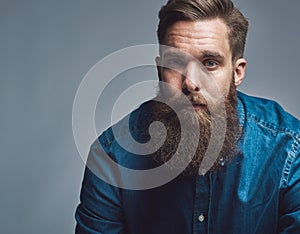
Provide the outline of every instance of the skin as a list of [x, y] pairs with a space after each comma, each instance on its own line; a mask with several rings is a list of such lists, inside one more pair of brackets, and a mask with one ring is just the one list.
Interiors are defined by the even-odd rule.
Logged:
[[[211, 76], [219, 91], [225, 97], [227, 97], [232, 79], [233, 74], [235, 87], [241, 84], [244, 78], [246, 66], [246, 61], [243, 57], [232, 63], [232, 53], [229, 45], [228, 32], [228, 28], [220, 18], [205, 20], [192, 22], [190, 21], [179, 21], [172, 25], [167, 31], [164, 45], [171, 46], [161, 51], [161, 57], [156, 57], [156, 62], [160, 81], [163, 81], [180, 90], [187, 95], [192, 94], [198, 95], [205, 86], [204, 82], [200, 75], [203, 68], [199, 67], [199, 62], [203, 65], [207, 73]], [[165, 68], [166, 64], [171, 68]], [[199, 108], [199, 106], [194, 106], [194, 108]]]

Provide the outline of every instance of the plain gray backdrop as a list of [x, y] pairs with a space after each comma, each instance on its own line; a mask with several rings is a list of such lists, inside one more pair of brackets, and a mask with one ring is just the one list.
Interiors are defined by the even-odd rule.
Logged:
[[[73, 139], [72, 130], [72, 106], [76, 91], [83, 77], [92, 66], [105, 56], [119, 49], [139, 44], [156, 43], [157, 12], [165, 1], [161, 0], [142, 1], [136, 0], [0, 0], [0, 96], [1, 118], [0, 127], [1, 141], [0, 154], [1, 158], [0, 169], [0, 232], [4, 234], [20, 233], [27, 234], [73, 233], [75, 224], [74, 214], [78, 201], [84, 166]], [[245, 56], [248, 62], [246, 79], [240, 89], [247, 93], [276, 100], [287, 110], [299, 118], [300, 114], [299, 72], [300, 36], [299, 26], [300, 16], [300, 1], [296, 0], [235, 0], [236, 5], [244, 12], [250, 22], [250, 29]], [[145, 74], [154, 78], [156, 74], [154, 68], [148, 68]], [[112, 90], [98, 100], [106, 103]], [[138, 70], [129, 72], [129, 76], [140, 74]], [[98, 107], [97, 116], [104, 110]], [[118, 88], [117, 80], [113, 87]], [[100, 116], [96, 123], [101, 124]]]

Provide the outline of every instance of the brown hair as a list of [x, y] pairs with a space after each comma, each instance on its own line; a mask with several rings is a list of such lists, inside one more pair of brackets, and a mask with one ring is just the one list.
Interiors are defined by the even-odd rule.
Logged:
[[206, 19], [221, 18], [228, 27], [229, 31], [228, 37], [230, 46], [232, 53], [232, 58], [233, 62], [238, 59], [243, 57], [246, 39], [248, 28], [248, 21], [244, 16], [233, 4], [231, 0], [169, 0], [166, 5], [162, 7], [159, 13], [159, 23], [158, 27], [157, 32], [158, 39], [160, 44], [164, 44], [165, 36], [168, 28], [178, 21], [194, 21]]

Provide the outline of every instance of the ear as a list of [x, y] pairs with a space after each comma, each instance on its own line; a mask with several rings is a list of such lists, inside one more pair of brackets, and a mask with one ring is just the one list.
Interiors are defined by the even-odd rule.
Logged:
[[161, 57], [158, 56], [155, 58], [156, 66], [158, 74], [159, 81], [162, 81], [162, 76], [161, 71], [162, 73], [161, 69], [162, 71], [161, 66]]
[[234, 77], [235, 85], [238, 86], [242, 83], [245, 75], [246, 67], [247, 62], [246, 61], [244, 58], [241, 58], [237, 60], [234, 65]]

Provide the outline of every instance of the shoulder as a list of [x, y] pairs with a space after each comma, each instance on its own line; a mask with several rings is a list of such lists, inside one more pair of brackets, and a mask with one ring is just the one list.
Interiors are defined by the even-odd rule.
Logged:
[[108, 152], [116, 141], [124, 139], [131, 137], [138, 141], [145, 141], [145, 139], [142, 139], [142, 134], [140, 133], [145, 133], [145, 129], [147, 129], [147, 122], [150, 117], [152, 101], [147, 101], [127, 115], [104, 131], [98, 138], [98, 139], [102, 145]]
[[[147, 102], [143, 103], [140, 107], [133, 111], [118, 122], [110, 127], [101, 134], [91, 148], [95, 146], [97, 150], [99, 147], [98, 140], [100, 143], [101, 147], [105, 153], [107, 155], [116, 162], [121, 165], [128, 168], [137, 169], [145, 169], [153, 167], [156, 163], [152, 159], [145, 148], [145, 144], [150, 140], [150, 136], [148, 131], [150, 119], [152, 100]], [[99, 154], [94, 154], [99, 158]], [[142, 154], [145, 157], [141, 157]]]
[[247, 95], [241, 92], [238, 92], [238, 96], [239, 102], [241, 102], [243, 106], [244, 112], [244, 116], [248, 121], [252, 121], [261, 126], [275, 132], [279, 133], [279, 132], [288, 134], [295, 138], [300, 139], [300, 121], [296, 118], [284, 110], [277, 102], [263, 98], [255, 97]]

